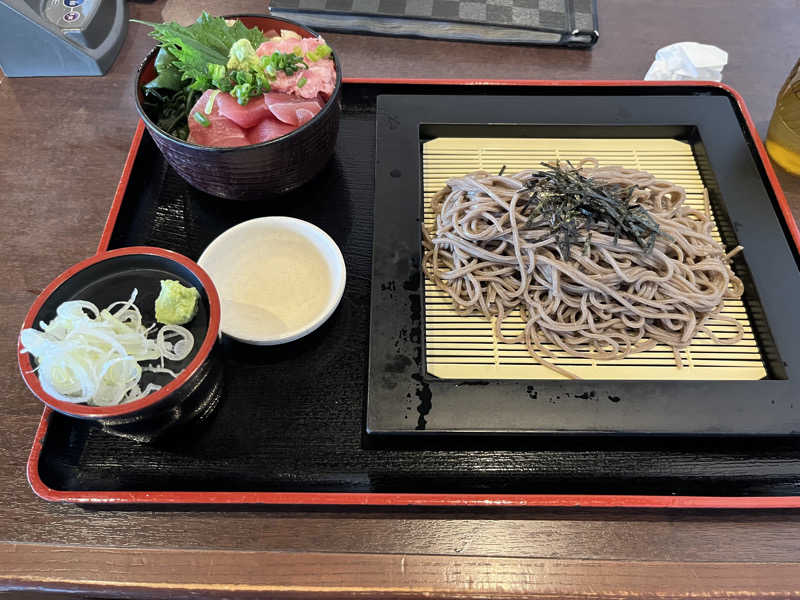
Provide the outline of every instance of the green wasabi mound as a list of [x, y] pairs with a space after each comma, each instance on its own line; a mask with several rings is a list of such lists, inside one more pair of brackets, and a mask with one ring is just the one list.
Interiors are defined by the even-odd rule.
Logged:
[[260, 57], [256, 53], [254, 48], [249, 39], [243, 38], [235, 42], [231, 47], [229, 54], [229, 59], [227, 65], [227, 69], [232, 70], [240, 70], [245, 71], [258, 69], [260, 65], [259, 61]]
[[174, 280], [161, 280], [161, 291], [155, 302], [155, 315], [157, 321], [164, 324], [181, 325], [185, 324], [192, 320], [198, 311], [199, 291], [193, 287], [187, 287]]

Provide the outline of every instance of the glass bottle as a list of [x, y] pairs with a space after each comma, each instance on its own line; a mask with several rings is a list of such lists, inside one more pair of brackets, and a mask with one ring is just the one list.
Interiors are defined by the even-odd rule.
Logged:
[[773, 161], [789, 172], [800, 175], [800, 61], [799, 59], [778, 94], [776, 105], [769, 127], [766, 140], [766, 147]]

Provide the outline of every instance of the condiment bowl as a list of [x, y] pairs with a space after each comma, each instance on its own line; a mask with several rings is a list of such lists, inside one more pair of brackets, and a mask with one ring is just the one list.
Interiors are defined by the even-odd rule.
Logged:
[[[300, 187], [318, 174], [333, 154], [340, 121], [342, 72], [336, 53], [332, 54], [336, 70], [336, 84], [333, 93], [320, 112], [309, 121], [285, 136], [258, 144], [236, 147], [209, 147], [197, 145], [168, 134], [157, 127], [144, 110], [142, 86], [156, 76], [154, 62], [160, 47], [156, 46], [148, 55], [140, 66], [134, 82], [134, 96], [138, 112], [148, 131], [168, 162], [180, 176], [197, 189], [222, 198], [234, 200], [257, 200], [276, 196]], [[293, 21], [276, 17], [243, 15], [225, 17], [239, 19], [248, 27], [257, 27], [264, 31], [292, 30], [304, 37], [317, 36], [316, 32]]]
[[[96, 406], [72, 403], [55, 398], [44, 390], [35, 369], [35, 359], [23, 350], [22, 340], [18, 339], [18, 359], [22, 376], [32, 393], [51, 409], [72, 417], [94, 420], [110, 433], [143, 441], [154, 439], [176, 426], [207, 417], [215, 408], [220, 396], [221, 364], [216, 351], [220, 319], [220, 301], [212, 280], [198, 265], [182, 255], [164, 249], [144, 246], [124, 248], [100, 253], [73, 266], [57, 277], [37, 298], [26, 315], [22, 328], [39, 328], [39, 322], [50, 322], [56, 315], [56, 308], [65, 301], [82, 300], [91, 302], [101, 309], [118, 300], [127, 300], [135, 287], [139, 291], [135, 303], [141, 312], [143, 325], [155, 323], [155, 299], [160, 291], [160, 279], [173, 279], [197, 289], [200, 294], [198, 312], [192, 320], [184, 326], [194, 335], [194, 345], [189, 355], [182, 361], [167, 361], [165, 365], [177, 373], [177, 377], [168, 381], [153, 381], [163, 385], [161, 389], [139, 399], [114, 406]], [[144, 373], [140, 385], [144, 389], [147, 379], [159, 376]]]
[[321, 229], [306, 221], [284, 216], [271, 216], [249, 220], [229, 229], [213, 240], [198, 259], [199, 265], [206, 270], [219, 290], [222, 307], [221, 329], [222, 333], [242, 342], [259, 345], [275, 345], [294, 341], [316, 330], [330, 317], [340, 302], [346, 284], [346, 267], [341, 251], [333, 240]]

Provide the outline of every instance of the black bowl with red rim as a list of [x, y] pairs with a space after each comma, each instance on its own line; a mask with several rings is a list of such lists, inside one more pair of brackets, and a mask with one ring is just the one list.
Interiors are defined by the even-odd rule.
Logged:
[[[259, 200], [271, 198], [292, 191], [313, 179], [327, 163], [333, 154], [338, 133], [341, 111], [342, 70], [335, 49], [332, 55], [336, 73], [336, 82], [333, 92], [318, 114], [295, 130], [281, 137], [257, 144], [234, 147], [208, 147], [195, 144], [171, 135], [160, 129], [149, 116], [143, 106], [144, 98], [142, 86], [156, 78], [155, 59], [160, 47], [155, 46], [140, 65], [134, 81], [134, 97], [137, 110], [149, 133], [171, 167], [192, 186], [209, 194], [231, 200]], [[297, 22], [273, 16], [233, 15], [224, 18], [238, 19], [248, 27], [257, 27], [265, 33], [290, 30], [304, 37], [318, 37], [317, 33]]]
[[166, 279], [176, 280], [199, 291], [200, 297], [197, 315], [184, 326], [194, 335], [194, 345], [189, 355], [183, 361], [165, 361], [165, 365], [179, 375], [175, 378], [164, 374], [143, 373], [140, 387], [144, 388], [149, 381], [161, 385], [161, 389], [137, 400], [113, 406], [96, 406], [72, 403], [55, 398], [44, 390], [35, 371], [35, 359], [23, 350], [22, 342], [18, 338], [18, 356], [21, 373], [29, 389], [48, 407], [68, 416], [93, 420], [110, 433], [142, 441], [150, 441], [179, 426], [204, 420], [214, 411], [221, 395], [222, 366], [216, 349], [220, 323], [220, 303], [217, 291], [209, 276], [194, 262], [180, 254], [159, 248], [142, 246], [125, 248], [100, 253], [75, 265], [57, 277], [38, 297], [27, 313], [22, 329], [33, 328], [40, 329], [39, 322], [50, 322], [56, 315], [57, 306], [69, 300], [86, 300], [102, 309], [114, 302], [128, 299], [135, 288], [138, 292], [135, 302], [142, 315], [142, 321], [146, 326], [155, 322], [155, 300], [160, 292], [160, 280]]

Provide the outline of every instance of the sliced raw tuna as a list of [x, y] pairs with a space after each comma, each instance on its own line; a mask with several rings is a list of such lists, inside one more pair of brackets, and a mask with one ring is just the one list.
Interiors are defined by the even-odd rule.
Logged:
[[308, 37], [300, 39], [294, 38], [279, 38], [271, 39], [261, 44], [256, 50], [256, 54], [260, 56], [271, 55], [276, 51], [284, 53], [293, 53], [297, 47], [300, 47], [302, 54], [304, 55], [311, 51], [316, 50], [317, 47], [325, 43], [324, 39], [321, 37]]
[[260, 101], [259, 97], [252, 97], [246, 105], [240, 105], [236, 99], [228, 93], [219, 93], [216, 99], [220, 114], [229, 119], [241, 127], [246, 129], [252, 127], [260, 122], [269, 114], [269, 110], [265, 103]]
[[270, 115], [248, 131], [248, 138], [251, 144], [255, 144], [265, 142], [282, 136], [294, 131], [297, 127], [282, 122]]
[[296, 116], [298, 120], [298, 125], [302, 125], [311, 120], [315, 115], [315, 113], [307, 109], [303, 108], [298, 108], [296, 111]]
[[[246, 145], [250, 143], [244, 130], [235, 123], [220, 114], [219, 107], [219, 94], [215, 100], [210, 114], [205, 114], [205, 107], [213, 90], [206, 90], [191, 110], [188, 117], [188, 121], [190, 133], [188, 141], [199, 145], [213, 147], [229, 147]], [[200, 112], [209, 122], [209, 126], [204, 126], [193, 117], [196, 112]]]
[[[306, 61], [309, 67], [308, 69], [303, 69], [291, 75], [287, 75], [282, 71], [278, 71], [275, 79], [271, 84], [271, 89], [277, 92], [285, 92], [302, 98], [311, 99], [316, 98], [320, 92], [328, 98], [332, 95], [336, 81], [336, 74], [334, 62], [331, 58], [327, 58], [314, 61]], [[268, 56], [277, 51], [285, 53], [292, 53], [299, 46], [304, 57], [309, 51], [315, 50], [319, 45], [326, 43], [322, 37], [314, 37], [298, 39], [275, 39], [262, 43], [256, 51], [259, 56]], [[306, 82], [301, 88], [297, 84], [301, 78], [305, 78]]]
[[315, 116], [321, 110], [321, 106], [317, 100], [306, 100], [301, 98], [297, 98], [284, 93], [271, 92], [264, 95], [265, 104], [268, 108], [277, 119], [291, 125], [297, 126], [303, 124]]
[[[333, 61], [329, 58], [310, 63], [308, 69], [302, 69], [288, 76], [282, 71], [278, 71], [275, 80], [271, 82], [271, 89], [277, 92], [286, 92], [299, 97], [309, 99], [315, 98], [321, 93], [327, 96], [332, 95], [336, 81], [336, 74]], [[298, 87], [298, 82], [301, 78], [305, 78], [306, 82], [302, 87]]]

